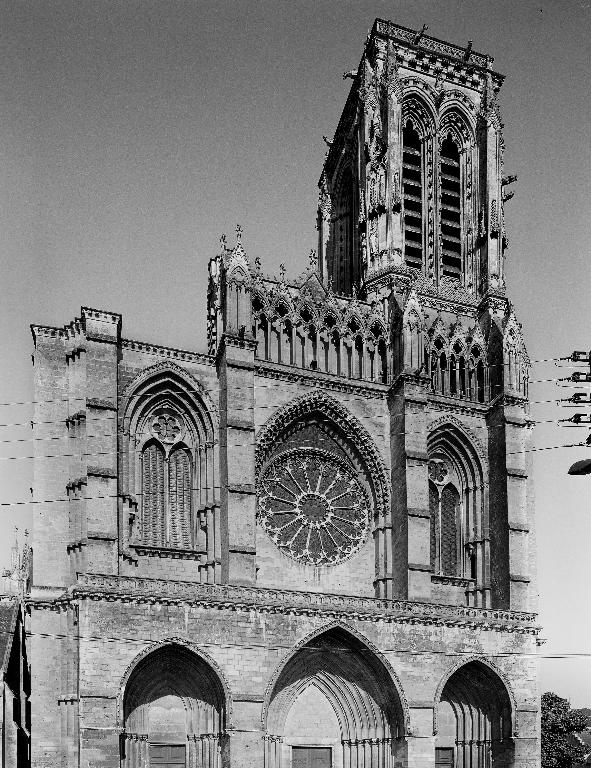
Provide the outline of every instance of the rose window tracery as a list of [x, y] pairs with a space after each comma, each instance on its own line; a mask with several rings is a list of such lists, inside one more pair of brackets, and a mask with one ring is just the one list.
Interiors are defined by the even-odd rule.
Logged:
[[259, 523], [277, 546], [286, 554], [300, 562], [316, 566], [337, 564], [358, 550], [365, 540], [368, 529], [368, 497], [354, 470], [342, 461], [325, 451], [309, 448], [289, 451], [278, 456], [265, 470], [260, 483], [258, 517]]

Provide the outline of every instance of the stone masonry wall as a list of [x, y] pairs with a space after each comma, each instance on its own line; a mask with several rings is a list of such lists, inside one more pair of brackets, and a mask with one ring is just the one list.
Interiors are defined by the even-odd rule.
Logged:
[[[262, 707], [270, 682], [281, 664], [302, 640], [334, 624], [334, 617], [236, 610], [184, 604], [166, 605], [155, 601], [148, 604], [116, 600], [83, 600], [80, 605], [80, 636], [93, 638], [80, 640], [80, 709], [81, 765], [116, 766], [121, 718], [121, 687], [125, 676], [143, 651], [173, 639], [186, 643], [216, 664], [227, 683], [233, 702], [229, 728], [233, 768], [262, 765]], [[398, 678], [410, 720], [410, 731], [406, 739], [432, 755], [425, 765], [433, 765], [433, 710], [435, 700], [447, 675], [463, 660], [486, 658], [511, 684], [517, 709], [516, 742], [520, 768], [537, 766], [537, 694], [534, 671], [535, 638], [531, 635], [421, 622], [416, 624], [343, 618], [340, 624], [363, 637], [387, 659]], [[49, 701], [56, 695], [45, 688], [45, 695]], [[59, 736], [54, 733], [56, 748]], [[34, 764], [40, 765], [38, 754]]]

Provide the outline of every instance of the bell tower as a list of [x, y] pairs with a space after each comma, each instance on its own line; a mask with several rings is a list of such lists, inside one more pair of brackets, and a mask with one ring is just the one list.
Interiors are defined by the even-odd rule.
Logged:
[[493, 69], [490, 56], [427, 36], [425, 27], [417, 32], [377, 18], [366, 42], [358, 68], [344, 75], [353, 82], [320, 176], [318, 261], [320, 273], [337, 294], [361, 298], [382, 314], [387, 328], [392, 486], [393, 550], [406, 556], [394, 558], [387, 593], [410, 599], [467, 599], [469, 605], [529, 609], [536, 591], [531, 585], [535, 569], [527, 500], [530, 474], [526, 449], [529, 437], [527, 392], [529, 360], [513, 307], [506, 295], [504, 265], [507, 243], [503, 205], [512, 195], [507, 188], [517, 177], [504, 175], [502, 124], [497, 99], [504, 77]]
[[504, 288], [504, 253], [507, 245], [502, 204], [509, 196], [503, 188], [515, 178], [503, 176], [503, 136], [497, 99], [504, 77], [492, 69], [493, 58], [473, 51], [470, 43], [463, 49], [386, 21], [376, 20], [357, 69], [344, 75], [354, 80], [321, 174], [318, 221], [320, 265], [338, 293], [350, 294], [354, 286], [371, 295], [387, 276], [401, 276], [406, 279], [423, 278], [436, 288], [460, 288], [474, 297]]

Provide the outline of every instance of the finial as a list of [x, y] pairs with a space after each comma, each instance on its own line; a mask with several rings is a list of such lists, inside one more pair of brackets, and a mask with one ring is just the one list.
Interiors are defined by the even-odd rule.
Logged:
[[236, 238], [238, 242], [240, 242], [242, 238], [243, 229], [241, 225], [237, 223], [236, 228]]
[[285, 280], [286, 268], [284, 263], [279, 264], [279, 271], [281, 282], [284, 282]]
[[259, 257], [257, 255], [254, 260], [255, 271], [258, 272], [262, 271], [261, 270], [261, 261]]
[[423, 24], [422, 29], [416, 33], [415, 37], [413, 41], [414, 45], [418, 45], [429, 27], [425, 24]]
[[464, 61], [468, 61], [470, 57], [472, 50], [473, 41], [472, 40], [468, 40], [467, 46], [464, 53]]
[[223, 250], [226, 250], [227, 238], [226, 234], [224, 232], [220, 237], [220, 244]]
[[315, 249], [311, 249], [309, 259], [311, 268], [316, 268], [318, 263], [317, 253]]
[[352, 286], [352, 295], [353, 299], [357, 299], [358, 295], [358, 289], [355, 283]]

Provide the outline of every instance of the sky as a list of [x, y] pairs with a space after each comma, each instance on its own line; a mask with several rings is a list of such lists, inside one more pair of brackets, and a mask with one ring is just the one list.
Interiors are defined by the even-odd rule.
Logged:
[[508, 235], [507, 282], [533, 361], [532, 375], [531, 416], [539, 422], [534, 435], [541, 634], [541, 687], [569, 698], [573, 706], [591, 706], [591, 477], [568, 477], [570, 463], [591, 455], [591, 449], [555, 447], [585, 441], [588, 430], [561, 427], [557, 421], [571, 414], [555, 402], [573, 392], [555, 381], [572, 373], [553, 360], [591, 347], [590, 252], [588, 229], [591, 219], [591, 102], [588, 83], [591, 0], [420, 0], [333, 2], [322, 0], [134, 2], [1, 0], [0, 9], [0, 411], [0, 564], [7, 563], [16, 525], [22, 533], [30, 523], [29, 490], [32, 484], [30, 431], [32, 384], [30, 323], [62, 326], [78, 315], [81, 305], [123, 313], [123, 336], [186, 349], [205, 350], [206, 266], [225, 231], [232, 245], [236, 223], [244, 228], [243, 245], [271, 272], [283, 261], [294, 276], [302, 269], [316, 241], [317, 182], [326, 149], [322, 136], [332, 137], [350, 85], [341, 74], [357, 66], [368, 29], [378, 16], [418, 30], [426, 23], [433, 36], [493, 55], [496, 69], [507, 75], [500, 100], [505, 127], [505, 171], [519, 175], [506, 210]]

